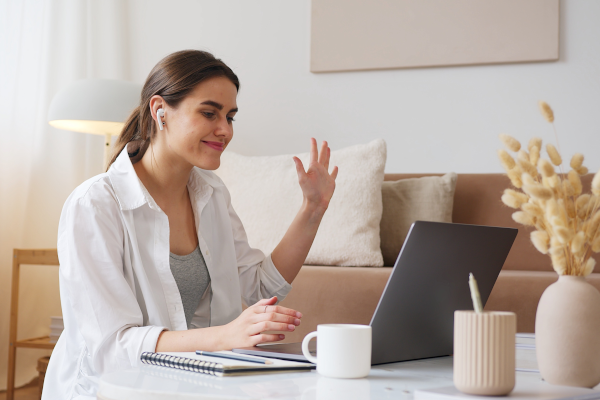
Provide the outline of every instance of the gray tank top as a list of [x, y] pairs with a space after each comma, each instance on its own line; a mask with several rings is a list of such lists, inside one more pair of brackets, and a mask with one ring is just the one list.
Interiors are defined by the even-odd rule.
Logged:
[[191, 321], [200, 301], [210, 282], [210, 276], [206, 264], [199, 247], [197, 247], [192, 253], [182, 256], [170, 253], [170, 267], [179, 290], [183, 305], [184, 312], [188, 329], [191, 329]]

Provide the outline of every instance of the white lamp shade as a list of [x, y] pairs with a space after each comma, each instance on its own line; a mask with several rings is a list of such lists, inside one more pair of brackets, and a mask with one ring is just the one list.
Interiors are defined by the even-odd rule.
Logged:
[[139, 105], [142, 85], [125, 81], [102, 79], [87, 79], [74, 82], [60, 90], [54, 97], [49, 108], [48, 119], [50, 125], [57, 128], [85, 133], [118, 135], [121, 131], [126, 120], [134, 108]]

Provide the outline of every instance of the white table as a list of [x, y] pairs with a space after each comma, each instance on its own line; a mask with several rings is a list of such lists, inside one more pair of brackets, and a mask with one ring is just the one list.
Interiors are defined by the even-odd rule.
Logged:
[[[201, 374], [147, 365], [135, 369], [105, 375], [101, 378], [98, 394], [98, 400], [150, 400], [167, 399], [171, 400], [214, 399], [297, 399], [305, 400], [320, 399], [368, 400], [389, 399], [413, 399], [415, 390], [452, 386], [452, 357], [444, 357], [432, 359], [382, 365], [373, 367], [368, 377], [363, 379], [349, 380], [325, 378], [314, 371], [308, 372], [269, 374], [220, 378]], [[541, 387], [551, 387], [542, 381], [538, 373], [526, 372], [517, 372], [517, 388]], [[590, 389], [580, 389], [580, 393], [597, 393], [600, 400], [600, 391], [595, 392]]]

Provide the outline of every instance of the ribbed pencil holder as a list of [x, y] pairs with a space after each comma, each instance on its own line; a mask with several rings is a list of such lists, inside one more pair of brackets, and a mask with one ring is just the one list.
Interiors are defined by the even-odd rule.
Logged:
[[498, 396], [510, 393], [515, 385], [515, 350], [516, 316], [513, 312], [484, 312], [479, 314], [472, 311], [455, 311], [454, 318], [454, 383], [457, 389], [466, 394]]

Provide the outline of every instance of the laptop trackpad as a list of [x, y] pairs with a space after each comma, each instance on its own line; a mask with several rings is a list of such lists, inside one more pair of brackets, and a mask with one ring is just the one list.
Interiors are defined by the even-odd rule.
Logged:
[[[304, 356], [302, 352], [302, 342], [296, 342], [293, 343], [262, 344], [254, 347], [236, 348], [232, 349], [233, 352], [242, 354], [258, 356], [304, 362], [309, 362]], [[309, 343], [309, 350], [312, 356], [316, 356], [316, 340], [311, 340]]]

